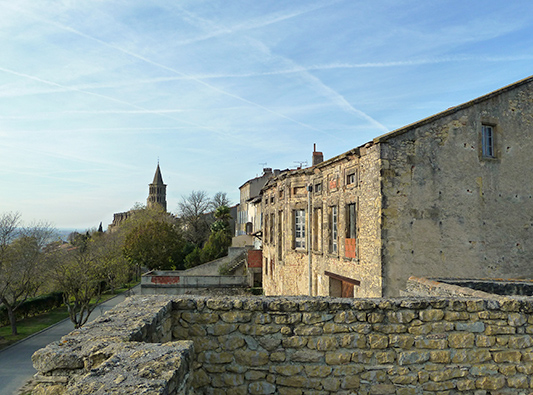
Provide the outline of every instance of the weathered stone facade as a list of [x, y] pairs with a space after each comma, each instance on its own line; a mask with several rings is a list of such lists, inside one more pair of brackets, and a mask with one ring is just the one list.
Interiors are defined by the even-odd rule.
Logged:
[[42, 381], [33, 394], [83, 394], [87, 393], [148, 394], [291, 394], [426, 395], [449, 394], [480, 395], [530, 394], [533, 388], [533, 299], [521, 297], [362, 299], [273, 297], [225, 298], [181, 296], [170, 297], [136, 296], [129, 299], [96, 321], [37, 352], [32, 359]]
[[[371, 142], [309, 168], [285, 173], [271, 180], [263, 190], [264, 269], [263, 286], [267, 295], [324, 295], [366, 297], [398, 296], [411, 275], [422, 277], [503, 278], [533, 278], [533, 251], [527, 247], [533, 240], [533, 184], [529, 175], [533, 164], [533, 139], [533, 76], [507, 87], [375, 139]], [[304, 215], [305, 239], [298, 240], [301, 225], [301, 209]], [[311, 202], [310, 216], [308, 206], [309, 198]]]

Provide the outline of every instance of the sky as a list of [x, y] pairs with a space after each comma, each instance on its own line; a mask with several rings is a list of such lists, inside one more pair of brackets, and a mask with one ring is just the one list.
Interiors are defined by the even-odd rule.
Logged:
[[533, 75], [533, 3], [529, 0], [414, 1], [408, 0], [297, 0], [285, 1], [261, 0], [0, 0], [0, 213], [19, 212], [24, 222], [45, 221], [59, 228], [87, 229], [111, 223], [115, 212], [127, 211], [137, 202], [145, 203], [158, 161], [167, 187], [168, 211], [177, 212], [178, 202], [193, 191], [226, 192], [234, 205], [239, 201], [239, 186], [261, 174], [264, 167], [284, 169], [310, 165], [314, 143], [327, 160], [369, 141], [373, 138]]

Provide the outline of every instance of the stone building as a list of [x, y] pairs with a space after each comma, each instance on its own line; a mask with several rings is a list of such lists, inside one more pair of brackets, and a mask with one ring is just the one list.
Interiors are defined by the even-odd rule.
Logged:
[[[240, 201], [237, 210], [237, 219], [235, 229], [235, 236], [243, 238], [247, 241], [248, 245], [256, 244], [260, 239], [253, 240], [253, 235], [256, 232], [261, 230], [262, 223], [261, 206], [261, 190], [269, 179], [276, 175], [280, 175], [280, 170], [272, 170], [272, 168], [264, 168], [261, 176], [248, 180], [239, 188], [240, 192]], [[260, 248], [260, 244], [255, 246]]]
[[410, 276], [426, 277], [497, 278], [533, 278], [533, 183], [530, 176], [533, 165], [533, 76], [506, 87], [384, 135], [340, 155], [307, 168], [283, 173], [270, 179], [263, 190], [263, 285], [266, 295], [321, 295], [367, 297], [398, 296]]

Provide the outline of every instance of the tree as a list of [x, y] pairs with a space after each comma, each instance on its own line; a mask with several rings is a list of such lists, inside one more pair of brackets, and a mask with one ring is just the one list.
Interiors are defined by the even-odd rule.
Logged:
[[145, 223], [140, 224], [131, 230], [125, 238], [124, 249], [124, 254], [129, 261], [134, 265], [138, 267], [146, 267], [151, 270], [170, 270], [183, 269], [183, 251], [185, 244], [178, 227], [172, 224], [161, 221], [152, 220]]
[[215, 210], [219, 207], [224, 206], [228, 207], [231, 206], [231, 202], [227, 196], [227, 193], [223, 192], [217, 192], [213, 197], [210, 202], [210, 208], [211, 210]]
[[201, 248], [206, 241], [209, 235], [209, 231], [210, 219], [208, 213], [210, 206], [210, 201], [205, 191], [192, 191], [190, 195], [186, 197], [182, 197], [182, 200], [178, 206], [179, 217], [182, 222], [184, 230], [184, 236], [186, 240]]
[[6, 307], [13, 335], [17, 335], [16, 319], [15, 312], [29, 297], [34, 296], [45, 280], [47, 254], [44, 252], [44, 248], [55, 232], [48, 224], [40, 224], [25, 228], [20, 228], [20, 213], [10, 213], [0, 216], [0, 302]]
[[95, 308], [102, 295], [106, 278], [104, 268], [99, 259], [94, 243], [88, 242], [84, 248], [74, 246], [70, 248], [61, 248], [56, 251], [52, 273], [57, 286], [63, 293], [63, 298], [64, 302], [67, 307], [70, 320], [74, 323], [75, 328], [79, 328], [86, 323], [91, 313]]

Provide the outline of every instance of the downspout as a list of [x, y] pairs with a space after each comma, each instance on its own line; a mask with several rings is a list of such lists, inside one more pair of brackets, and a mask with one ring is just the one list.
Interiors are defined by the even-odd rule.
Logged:
[[311, 200], [312, 184], [307, 186], [308, 194], [308, 228], [307, 232], [308, 260], [309, 294], [309, 296], [312, 296], [312, 270], [311, 237], [311, 217], [312, 219], [311, 212]]

